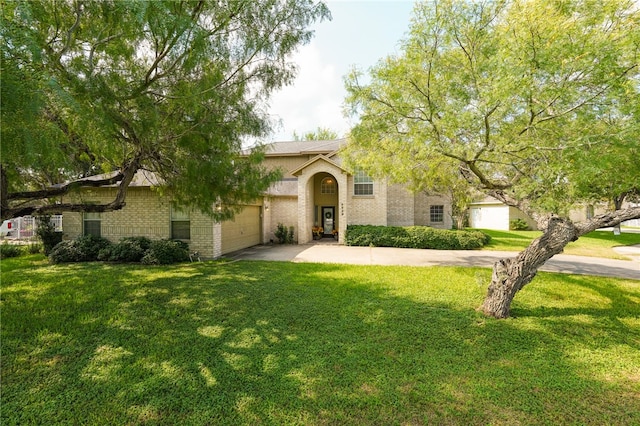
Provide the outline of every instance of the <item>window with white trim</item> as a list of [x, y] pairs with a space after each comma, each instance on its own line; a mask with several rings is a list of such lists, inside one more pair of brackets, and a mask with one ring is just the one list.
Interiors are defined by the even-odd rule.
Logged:
[[336, 183], [334, 178], [330, 177], [325, 177], [327, 178], [322, 179], [320, 189], [321, 194], [335, 194], [336, 192]]
[[444, 206], [442, 205], [434, 205], [430, 206], [430, 222], [433, 223], [440, 223], [444, 222]]
[[362, 170], [357, 170], [354, 175], [354, 195], [373, 195], [373, 179], [369, 176]]
[[188, 211], [185, 211], [176, 207], [171, 207], [171, 239], [186, 240], [190, 240], [190, 215]]
[[85, 212], [83, 215], [83, 235], [92, 235], [97, 237], [101, 237], [101, 212]]

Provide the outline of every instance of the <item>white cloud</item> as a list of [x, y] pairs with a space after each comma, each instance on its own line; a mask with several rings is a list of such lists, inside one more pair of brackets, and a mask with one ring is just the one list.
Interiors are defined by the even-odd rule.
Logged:
[[272, 139], [276, 141], [292, 140], [294, 130], [299, 134], [314, 130], [318, 127], [328, 128], [335, 131], [339, 134], [344, 134], [348, 129], [347, 122], [342, 113], [342, 105], [345, 94], [342, 78], [335, 65], [323, 58], [319, 49], [312, 41], [309, 45], [303, 46], [290, 60], [298, 65], [298, 74], [296, 79], [293, 83], [272, 96], [269, 111], [272, 119], [281, 121], [280, 125], [275, 127]]

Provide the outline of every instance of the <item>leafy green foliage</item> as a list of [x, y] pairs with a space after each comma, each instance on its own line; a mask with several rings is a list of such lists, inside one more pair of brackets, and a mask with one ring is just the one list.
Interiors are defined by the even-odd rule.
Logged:
[[49, 216], [43, 216], [38, 218], [37, 217], [38, 224], [36, 234], [43, 244], [44, 254], [49, 255], [51, 251], [56, 245], [62, 241], [63, 237], [63, 232], [58, 232], [55, 230], [55, 226], [51, 221]]
[[296, 66], [286, 60], [300, 46], [312, 37], [311, 23], [331, 17], [326, 5], [309, 0], [185, 2], [163, 1], [62, 2], [17, 0], [3, 4], [2, 13], [2, 151], [2, 214], [22, 204], [10, 194], [21, 193], [20, 197], [36, 200], [50, 196], [51, 192], [23, 194], [61, 182], [108, 172], [129, 172], [142, 169], [154, 172], [179, 204], [194, 207], [219, 219], [233, 215], [233, 206], [255, 200], [279, 175], [261, 166], [262, 148], [246, 152], [242, 142], [260, 139], [270, 133], [270, 121], [264, 112], [269, 95], [293, 80]]
[[182, 241], [168, 240], [157, 240], [151, 242], [149, 248], [141, 259], [142, 264], [155, 265], [162, 265], [183, 262], [189, 260], [188, 245]]
[[411, 27], [400, 54], [381, 60], [366, 79], [356, 70], [346, 78], [349, 110], [360, 120], [351, 133], [349, 153], [352, 163], [360, 164], [374, 174], [389, 176], [396, 180], [415, 181], [424, 189], [439, 191], [458, 182], [520, 208], [532, 216], [553, 213], [565, 216], [577, 200], [616, 197], [638, 189], [637, 135], [639, 130], [639, 62], [638, 9], [634, 2], [623, 0], [590, 1], [517, 0], [491, 2], [425, 1], [417, 4]]
[[299, 136], [294, 130], [293, 137], [293, 141], [309, 141], [330, 140], [334, 140], [339, 138], [338, 134], [334, 131], [328, 128], [319, 127], [314, 131], [309, 131]]
[[116, 244], [114, 244], [100, 251], [97, 259], [102, 260], [116, 262], [140, 262], [144, 256], [146, 252], [151, 248], [152, 242], [148, 237], [124, 237]]
[[292, 244], [294, 241], [294, 227], [292, 226], [288, 227], [278, 222], [276, 230], [274, 234], [280, 244]]
[[345, 245], [358, 246], [397, 247], [407, 248], [453, 250], [467, 250], [478, 249], [489, 243], [491, 238], [486, 234], [480, 231], [460, 230], [445, 230], [422, 226], [398, 227], [392, 226], [348, 225], [345, 238]]
[[105, 238], [92, 235], [81, 236], [73, 240], [63, 241], [56, 245], [49, 254], [49, 259], [51, 263], [55, 264], [73, 262], [80, 262], [95, 261], [99, 259], [99, 254], [110, 247], [112, 243]]
[[509, 222], [509, 229], [511, 230], [522, 231], [529, 230], [529, 226], [525, 220], [521, 219], [514, 219]]
[[21, 256], [23, 253], [22, 247], [20, 245], [10, 244], [5, 241], [0, 246], [0, 259], [10, 258], [15, 257]]

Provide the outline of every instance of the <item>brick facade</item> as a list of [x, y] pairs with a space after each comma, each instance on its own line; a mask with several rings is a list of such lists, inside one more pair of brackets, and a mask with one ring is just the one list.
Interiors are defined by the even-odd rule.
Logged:
[[[294, 240], [300, 243], [312, 241], [312, 226], [323, 226], [322, 209], [327, 208], [325, 213], [334, 212], [332, 228], [338, 232], [339, 241], [343, 242], [347, 225], [352, 224], [395, 226], [425, 225], [442, 228], [451, 228], [452, 223], [450, 203], [443, 197], [410, 192], [405, 186], [397, 184], [390, 185], [384, 180], [373, 180], [373, 195], [355, 195], [354, 176], [343, 168], [341, 159], [336, 155], [342, 141], [276, 143], [271, 153], [267, 152], [264, 165], [270, 169], [280, 169], [283, 174], [282, 180], [271, 187], [263, 200], [255, 204], [261, 209], [251, 209], [259, 213], [259, 219], [262, 228], [259, 232], [260, 242], [267, 243], [276, 240], [274, 233], [279, 223], [294, 228]], [[125, 206], [122, 210], [101, 214], [101, 236], [115, 242], [127, 236], [145, 236], [153, 240], [171, 238], [171, 199], [155, 190], [148, 184], [129, 187]], [[223, 254], [224, 242], [231, 238], [242, 239], [242, 228], [237, 235], [230, 236], [227, 230], [232, 229], [197, 211], [192, 211], [189, 216], [190, 226], [190, 250], [199, 252], [202, 258], [217, 258]], [[73, 201], [110, 202], [115, 196], [116, 188], [98, 188], [84, 190], [68, 197]], [[71, 239], [83, 234], [83, 213], [65, 213], [63, 217], [65, 238]], [[442, 222], [432, 223], [430, 219], [430, 206], [443, 206], [444, 213]], [[335, 180], [335, 193], [323, 193], [321, 186], [323, 179]], [[247, 228], [256, 226], [247, 223]], [[332, 230], [326, 229], [327, 235]]]
[[[167, 196], [163, 196], [149, 187], [132, 187], [128, 189], [125, 208], [119, 210], [100, 214], [101, 227], [101, 235], [114, 243], [125, 237], [138, 236], [148, 237], [153, 240], [166, 239], [171, 238], [171, 201]], [[203, 258], [214, 258], [219, 256], [216, 250], [217, 246], [214, 237], [214, 228], [216, 224], [210, 217], [197, 211], [191, 211], [190, 216], [190, 237], [189, 244], [190, 250], [199, 252]], [[81, 200], [99, 203], [107, 203], [114, 199], [116, 192], [116, 188], [96, 188], [83, 191], [69, 196], [70, 200], [77, 202]], [[69, 212], [63, 215], [64, 239], [72, 239], [82, 235], [84, 226], [83, 213]]]
[[[447, 199], [441, 196], [429, 196], [423, 193], [413, 193], [403, 184], [388, 184], [385, 179], [373, 181], [373, 195], [355, 195], [354, 184], [354, 176], [343, 169], [339, 158], [334, 154], [326, 153], [313, 156], [304, 155], [294, 156], [288, 154], [284, 156], [273, 155], [267, 159], [270, 168], [280, 168], [283, 172], [283, 180], [271, 188], [269, 203], [271, 207], [265, 218], [267, 241], [274, 239], [273, 232], [279, 222], [287, 226], [295, 226], [296, 240], [301, 244], [312, 240], [311, 227], [323, 225], [320, 210], [324, 207], [335, 207], [335, 227], [342, 243], [347, 224], [394, 226], [422, 225], [448, 229], [452, 228], [451, 206]], [[327, 177], [334, 178], [337, 183], [337, 194], [322, 194], [321, 187], [322, 180]], [[443, 212], [442, 221], [431, 222], [431, 206], [442, 206]]]

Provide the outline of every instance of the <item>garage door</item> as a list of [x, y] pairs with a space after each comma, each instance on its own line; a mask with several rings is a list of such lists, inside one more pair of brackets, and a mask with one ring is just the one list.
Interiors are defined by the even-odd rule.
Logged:
[[245, 206], [241, 212], [237, 213], [233, 220], [225, 221], [221, 224], [222, 232], [222, 254], [228, 253], [259, 244], [261, 243], [261, 220], [260, 216], [261, 210], [261, 206]]
[[484, 229], [505, 230], [509, 230], [509, 208], [506, 206], [484, 206], [480, 207], [471, 207], [471, 227]]

